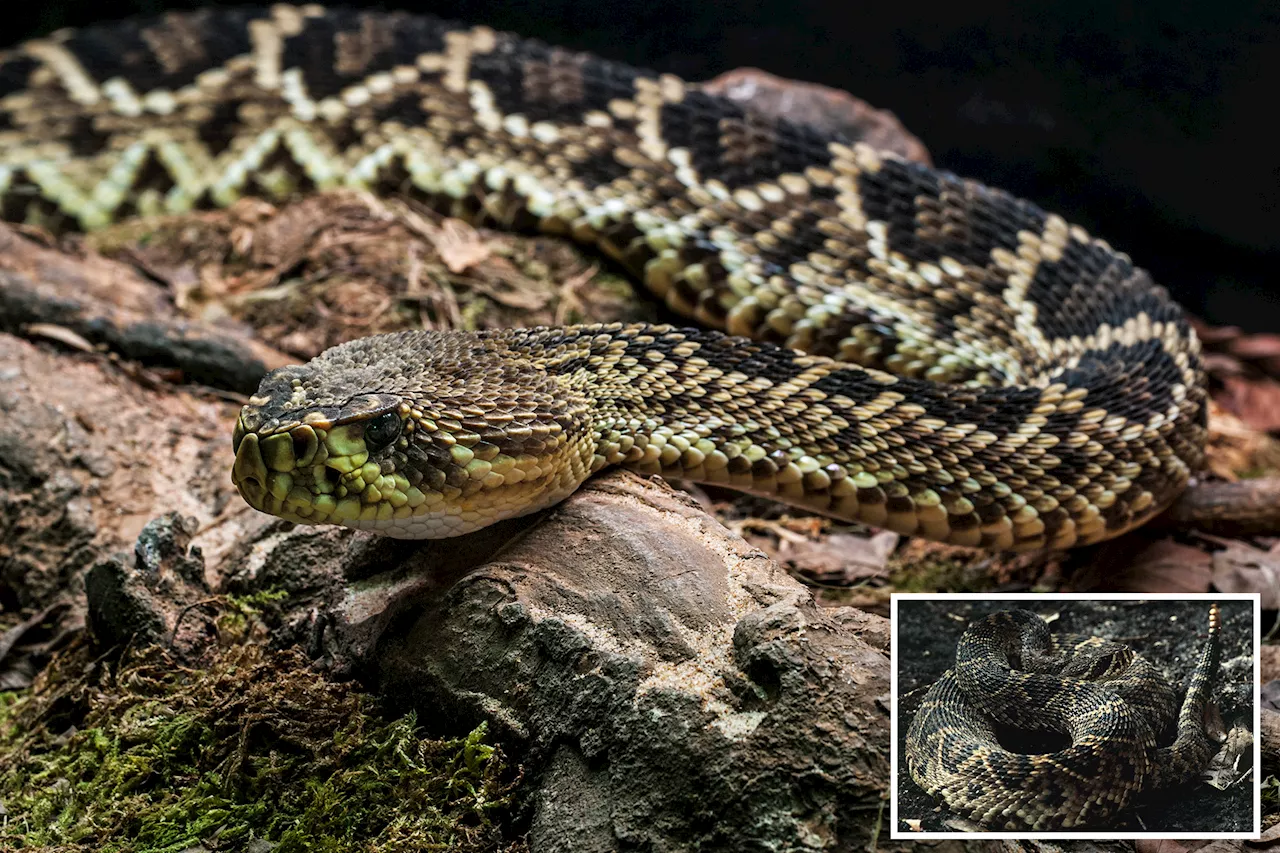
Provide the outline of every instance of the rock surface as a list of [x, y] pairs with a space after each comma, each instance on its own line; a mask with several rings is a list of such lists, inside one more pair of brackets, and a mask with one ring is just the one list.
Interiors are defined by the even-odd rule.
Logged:
[[907, 159], [931, 165], [929, 153], [923, 142], [909, 131], [892, 111], [876, 108], [847, 92], [822, 85], [783, 78], [756, 68], [740, 68], [721, 74], [700, 86], [705, 90], [744, 103], [767, 114], [806, 124], [868, 144], [878, 149], [892, 151]]
[[17, 602], [21, 607], [40, 608], [77, 589], [76, 575], [116, 550], [129, 549], [148, 521], [172, 510], [197, 520], [205, 556], [215, 556], [264, 520], [242, 507], [226, 472], [229, 458], [228, 424], [233, 423], [236, 407], [189, 390], [150, 385], [127, 367], [94, 354], [54, 352], [0, 332], [0, 516], [0, 600]]
[[859, 849], [870, 843], [881, 817], [888, 771], [888, 622], [852, 609], [818, 609], [803, 586], [706, 516], [689, 498], [659, 483], [619, 473], [594, 482], [542, 519], [522, 520], [489, 534], [407, 548], [358, 535], [300, 530], [262, 540], [245, 559], [250, 572], [236, 583], [246, 588], [293, 583], [301, 587], [297, 614], [317, 612], [317, 601], [330, 602], [316, 649], [339, 666], [377, 680], [383, 693], [419, 710], [420, 718], [463, 728], [487, 719], [505, 740], [519, 744], [533, 793], [529, 800], [530, 842], [534, 851]]
[[176, 513], [169, 513], [148, 523], [138, 537], [132, 554], [115, 554], [95, 564], [84, 577], [88, 606], [88, 621], [96, 640], [104, 647], [165, 645], [182, 660], [195, 660], [217, 642], [217, 630], [212, 618], [203, 611], [213, 600], [205, 580], [203, 555], [199, 547], [192, 547], [190, 525]]

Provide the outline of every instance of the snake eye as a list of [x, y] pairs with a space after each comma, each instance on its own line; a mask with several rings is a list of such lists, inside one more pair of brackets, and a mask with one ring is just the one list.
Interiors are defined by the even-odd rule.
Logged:
[[374, 453], [390, 445], [399, 437], [402, 427], [402, 420], [397, 412], [392, 411], [381, 414], [370, 420], [365, 427], [364, 438], [367, 452]]

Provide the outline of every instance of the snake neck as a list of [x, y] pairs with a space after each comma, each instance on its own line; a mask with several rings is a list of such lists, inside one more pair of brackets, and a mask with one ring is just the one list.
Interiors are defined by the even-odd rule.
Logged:
[[[1191, 471], [1181, 455], [1192, 451], [1162, 417], [1139, 428], [1088, 408], [1089, 391], [1060, 381], [1043, 387], [963, 387], [892, 375], [710, 331], [642, 326], [611, 326], [501, 333], [511, 357], [543, 363], [568, 395], [585, 395], [596, 445], [591, 469], [620, 464], [640, 472], [730, 487], [835, 517], [958, 544], [1017, 549], [1066, 546], [1106, 538], [1145, 521], [1179, 493]], [[1068, 472], [1101, 469], [1101, 462], [1129, 477], [1098, 470], [1092, 480]], [[1075, 384], [1078, 375], [1059, 377]]]

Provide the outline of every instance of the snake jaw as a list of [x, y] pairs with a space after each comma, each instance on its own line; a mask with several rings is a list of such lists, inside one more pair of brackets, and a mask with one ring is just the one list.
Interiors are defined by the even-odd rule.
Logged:
[[395, 476], [394, 467], [373, 459], [363, 435], [372, 419], [362, 418], [338, 425], [323, 423], [313, 416], [310, 423], [294, 423], [249, 431], [246, 421], [253, 423], [253, 413], [247, 410], [240, 418], [233, 440], [236, 454], [231, 477], [244, 499], [254, 508], [301, 524], [335, 523], [353, 525], [392, 518], [401, 506], [423, 503], [403, 475]]

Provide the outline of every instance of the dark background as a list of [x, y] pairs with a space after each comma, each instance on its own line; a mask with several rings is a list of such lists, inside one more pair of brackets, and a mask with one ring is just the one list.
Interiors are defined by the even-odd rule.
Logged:
[[[818, 0], [743, 0], [737, 3], [676, 0], [454, 0], [428, 4], [407, 1], [387, 4], [493, 26], [698, 80], [744, 65], [837, 87], [894, 112], [927, 144], [937, 165], [1028, 197], [1103, 237], [1152, 271], [1191, 311], [1213, 322], [1280, 332], [1280, 137], [1275, 109], [1280, 88], [1280, 4], [1273, 0], [1239, 0], [1157, 3], [1150, 0], [1076, 0], [1054, 3], [972, 0], [925, 4]], [[55, 0], [6, 6], [4, 41], [114, 17], [208, 4], [154, 0]]]

